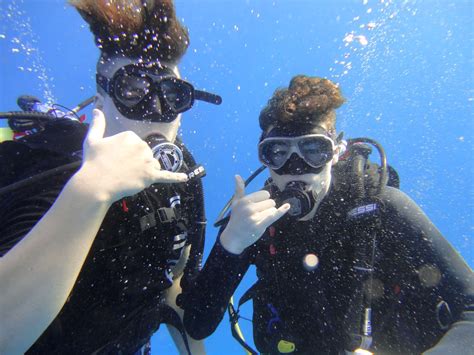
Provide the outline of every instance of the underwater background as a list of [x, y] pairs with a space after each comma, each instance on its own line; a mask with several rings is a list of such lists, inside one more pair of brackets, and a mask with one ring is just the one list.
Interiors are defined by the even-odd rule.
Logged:
[[[191, 45], [180, 66], [182, 76], [199, 88], [220, 94], [224, 98], [221, 107], [198, 103], [183, 116], [181, 136], [196, 158], [208, 170], [204, 182], [208, 221], [206, 256], [215, 241], [217, 230], [212, 225], [221, 209], [233, 193], [235, 173], [247, 177], [259, 167], [256, 148], [260, 131], [258, 124], [258, 113], [278, 86], [287, 86], [291, 77], [298, 74], [326, 77], [340, 84], [347, 101], [338, 111], [338, 131], [345, 131], [345, 137], [371, 137], [384, 145], [389, 164], [396, 168], [401, 178], [401, 189], [414, 199], [470, 265], [474, 267], [474, 150], [473, 137], [474, 71], [473, 65], [474, 3], [470, 0], [451, 1], [447, 0], [402, 1], [384, 0], [176, 0], [177, 14], [189, 29]], [[95, 65], [98, 53], [87, 25], [64, 0], [0, 0], [0, 111], [18, 110], [15, 99], [22, 94], [31, 94], [51, 103], [57, 103], [71, 108], [95, 93]], [[238, 354], [244, 351], [232, 337], [227, 316], [214, 334], [205, 341], [208, 354]], [[177, 354], [168, 332], [163, 327], [152, 339], [152, 354]], [[256, 279], [251, 268], [238, 290], [236, 300]], [[268, 175], [264, 172], [247, 190], [254, 191], [260, 188]], [[251, 322], [240, 320], [241, 326], [251, 345]], [[242, 316], [251, 317], [251, 305], [245, 305]], [[90, 119], [92, 107], [83, 111]], [[6, 127], [6, 122], [0, 122], [0, 127]]]

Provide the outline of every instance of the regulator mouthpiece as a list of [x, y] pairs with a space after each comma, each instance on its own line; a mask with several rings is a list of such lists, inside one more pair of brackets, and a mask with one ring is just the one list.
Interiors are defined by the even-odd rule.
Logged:
[[184, 161], [183, 153], [181, 149], [176, 145], [166, 140], [163, 136], [156, 134], [157, 135], [152, 135], [146, 138], [146, 141], [150, 147], [152, 151], [154, 158], [158, 160], [160, 164], [162, 169], [172, 172], [178, 172], [183, 165]]
[[300, 218], [308, 214], [313, 208], [315, 204], [315, 199], [311, 191], [307, 191], [306, 184], [300, 181], [293, 181], [288, 183], [284, 190], [280, 192], [278, 197], [275, 198], [282, 203], [278, 205], [282, 205], [285, 203], [289, 203], [291, 207], [287, 214], [295, 218]]
[[205, 168], [201, 165], [196, 165], [188, 169], [184, 162], [184, 155], [182, 149], [177, 146], [177, 145], [166, 140], [164, 136], [158, 134], [154, 134], [147, 137], [146, 140], [152, 151], [154, 158], [158, 160], [162, 169], [172, 172], [177, 172], [181, 170], [183, 166], [188, 177], [188, 181], [191, 180], [204, 177], [206, 174]]

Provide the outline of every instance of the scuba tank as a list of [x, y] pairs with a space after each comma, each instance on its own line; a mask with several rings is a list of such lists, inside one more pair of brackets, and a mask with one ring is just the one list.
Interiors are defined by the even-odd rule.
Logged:
[[[22, 95], [17, 100], [18, 105], [23, 111], [0, 112], [0, 119], [7, 119], [9, 127], [12, 133], [8, 134], [4, 133], [5, 135], [0, 141], [9, 140], [8, 138], [16, 140], [28, 135], [38, 133], [44, 130], [47, 123], [57, 119], [68, 119], [83, 122], [85, 119], [85, 115], [79, 116], [77, 113], [89, 105], [94, 101], [95, 96], [89, 98], [85, 100], [72, 109], [69, 109], [61, 105], [55, 104], [49, 104], [43, 103], [36, 97], [28, 95]], [[6, 132], [5, 128], [3, 131]]]
[[[60, 119], [64, 119], [74, 121], [80, 124], [85, 120], [85, 115], [78, 116], [78, 112], [94, 102], [95, 95], [85, 100], [72, 109], [56, 104], [51, 105], [42, 103], [38, 98], [28, 95], [21, 95], [17, 101], [18, 106], [24, 110], [21, 111], [0, 112], [0, 119], [6, 119], [8, 123], [9, 128], [2, 128], [2, 136], [0, 142], [5, 141], [20, 141], [29, 137], [36, 137], [36, 135], [44, 131], [48, 124]], [[42, 172], [13, 183], [0, 189], [0, 196], [4, 194], [30, 185], [41, 180], [73, 170], [77, 169], [80, 165], [81, 161], [75, 158], [73, 162]]]

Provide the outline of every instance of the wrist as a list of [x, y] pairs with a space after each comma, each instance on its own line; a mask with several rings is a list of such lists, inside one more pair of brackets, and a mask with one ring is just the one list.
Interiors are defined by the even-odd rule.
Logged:
[[241, 247], [240, 243], [238, 243], [238, 238], [234, 238], [236, 237], [228, 234], [230, 233], [227, 233], [227, 227], [221, 234], [219, 237], [219, 242], [224, 249], [228, 252], [232, 254], [239, 255], [246, 249]]
[[73, 175], [67, 184], [65, 188], [74, 190], [82, 198], [87, 199], [91, 202], [95, 202], [99, 204], [105, 204], [109, 206], [113, 203], [110, 193], [106, 189], [101, 186], [100, 181], [100, 177], [88, 168], [86, 164], [83, 164], [79, 170]]

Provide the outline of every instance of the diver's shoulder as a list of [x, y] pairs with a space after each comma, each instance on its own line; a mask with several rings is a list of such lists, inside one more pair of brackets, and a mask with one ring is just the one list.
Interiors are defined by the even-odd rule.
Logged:
[[404, 192], [398, 188], [386, 185], [382, 190], [380, 194], [380, 197], [383, 199], [387, 199], [387, 200], [399, 197], [404, 196], [408, 197], [408, 195]]
[[29, 146], [19, 141], [5, 141], [0, 143], [0, 187], [6, 186], [15, 182], [34, 164], [37, 159], [37, 157]]
[[407, 194], [403, 191], [398, 188], [389, 186], [385, 186], [382, 190], [378, 197], [383, 204], [390, 207], [398, 209], [399, 207], [404, 209], [414, 207], [419, 208], [415, 201]]

